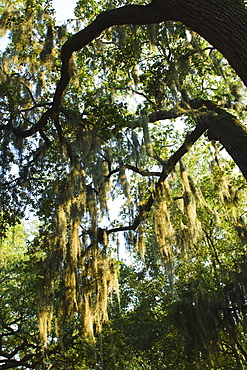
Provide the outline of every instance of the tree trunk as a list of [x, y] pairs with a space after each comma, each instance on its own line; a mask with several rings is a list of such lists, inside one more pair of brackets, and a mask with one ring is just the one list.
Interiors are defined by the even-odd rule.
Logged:
[[247, 9], [236, 0], [154, 0], [149, 4], [144, 6], [138, 5], [129, 5], [101, 13], [88, 27], [74, 35], [65, 43], [62, 53], [62, 59], [66, 64], [70, 56], [73, 52], [80, 49], [89, 43], [106, 29], [114, 25], [133, 24], [142, 24], [159, 23], [163, 21], [180, 21], [199, 34], [222, 53], [242, 80], [247, 86]]
[[236, 0], [153, 0], [153, 6], [160, 7], [165, 19], [169, 15], [170, 20], [180, 21], [199, 34], [222, 53], [242, 80], [247, 86], [247, 9]]
[[159, 23], [163, 21], [180, 21], [198, 33], [221, 52], [245, 84], [247, 87], [247, 10], [235, 0], [154, 0], [149, 4], [144, 6], [138, 5], [129, 5], [101, 13], [89, 26], [70, 37], [67, 42], [63, 45], [61, 56], [62, 62], [62, 74], [55, 94], [53, 107], [56, 111], [61, 104], [62, 97], [70, 78], [69, 71], [69, 61], [73, 52], [79, 50], [88, 44], [108, 28], [114, 25], [135, 24], [144, 24]]
[[[208, 136], [209, 140], [219, 141], [238, 166], [246, 179], [247, 179], [247, 127], [240, 122], [236, 117], [225, 110], [217, 106], [214, 102], [201, 99], [196, 99], [188, 101], [189, 107], [198, 111], [198, 115], [196, 119], [197, 123], [203, 122], [207, 124], [208, 130]], [[207, 109], [203, 113], [203, 107]], [[199, 112], [201, 108], [201, 114]]]
[[220, 142], [238, 166], [246, 179], [247, 179], [247, 128], [239, 121], [234, 117], [226, 112], [225, 114], [216, 116], [211, 116], [209, 129], [208, 132], [208, 136], [209, 140], [216, 140]]
[[[63, 45], [61, 57], [62, 59], [62, 69], [61, 78], [57, 86], [52, 109], [57, 112], [61, 105], [62, 97], [66, 87], [70, 80], [69, 67], [69, 62], [73, 52], [79, 50], [88, 44], [106, 29], [114, 25], [133, 24], [142, 24], [159, 23], [163, 21], [180, 21], [192, 29], [199, 34], [222, 53], [247, 87], [247, 9], [236, 0], [153, 0], [150, 4], [144, 6], [138, 5], [129, 5], [101, 13], [89, 26], [74, 35]], [[228, 120], [226, 115], [223, 119], [220, 115], [217, 117], [212, 117], [212, 121], [210, 125], [209, 137], [219, 140], [237, 164], [247, 179], [247, 131], [245, 127], [232, 119]]]

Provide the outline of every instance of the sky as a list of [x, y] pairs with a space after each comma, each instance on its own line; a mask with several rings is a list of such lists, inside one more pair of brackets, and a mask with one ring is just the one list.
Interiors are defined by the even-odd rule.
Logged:
[[77, 0], [53, 0], [53, 6], [56, 11], [56, 15], [57, 23], [58, 25], [64, 23], [66, 19], [70, 19], [75, 17], [73, 12], [77, 2]]

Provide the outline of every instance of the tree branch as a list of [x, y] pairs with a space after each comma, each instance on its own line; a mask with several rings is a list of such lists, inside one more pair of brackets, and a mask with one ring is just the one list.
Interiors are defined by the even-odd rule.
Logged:
[[153, 171], [147, 171], [141, 170], [136, 167], [132, 165], [125, 164], [124, 167], [128, 169], [141, 175], [142, 176], [160, 176], [161, 174], [161, 172]]
[[142, 6], [143, 5], [129, 5], [103, 12], [99, 15], [96, 18], [91, 24], [68, 39], [62, 47], [61, 56], [62, 64], [61, 75], [54, 97], [53, 106], [56, 111], [60, 108], [64, 92], [70, 80], [71, 75], [69, 71], [70, 61], [72, 54], [87, 45], [100, 35], [103, 31], [114, 25], [135, 24], [149, 24], [161, 22], [165, 20], [164, 14], [162, 15], [157, 5], [152, 2], [150, 4]]
[[188, 110], [183, 109], [179, 107], [174, 108], [169, 110], [160, 110], [149, 114], [148, 119], [151, 123], [155, 122], [159, 120], [163, 120], [176, 118], [180, 117], [186, 113], [188, 113]]
[[37, 122], [37, 123], [33, 125], [30, 129], [24, 130], [21, 129], [21, 128], [13, 126], [12, 124], [0, 125], [0, 130], [7, 130], [12, 132], [17, 136], [24, 138], [29, 137], [31, 136], [45, 127], [49, 118], [52, 117], [54, 110], [51, 108], [45, 112]]
[[170, 157], [164, 166], [159, 178], [158, 182], [156, 183], [154, 191], [150, 195], [145, 205], [141, 206], [139, 213], [132, 224], [127, 226], [121, 226], [116, 228], [108, 229], [107, 234], [120, 231], [136, 230], [145, 217], [147, 213], [151, 210], [156, 197], [163, 183], [178, 162], [183, 156], [183, 155], [187, 153], [192, 146], [199, 138], [209, 127], [208, 121], [202, 120], [196, 127], [194, 131], [187, 135], [184, 142], [180, 148]]

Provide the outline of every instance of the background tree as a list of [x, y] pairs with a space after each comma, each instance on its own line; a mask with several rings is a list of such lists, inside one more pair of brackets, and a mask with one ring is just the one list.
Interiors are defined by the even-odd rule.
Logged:
[[[245, 286], [242, 257], [246, 240], [245, 180], [238, 172], [233, 161], [221, 159], [222, 144], [246, 177], [246, 129], [244, 123], [246, 111], [244, 86], [227, 62], [245, 83], [245, 6], [235, 1], [200, 1], [156, 0], [147, 5], [126, 5], [121, 2], [78, 2], [75, 12], [77, 19], [69, 33], [65, 25], [56, 27], [50, 1], [34, 2], [29, 0], [2, 4], [1, 28], [3, 34], [9, 30], [11, 41], [1, 56], [2, 66], [0, 70], [1, 138], [1, 235], [5, 236], [9, 226], [14, 225], [27, 208], [39, 218], [40, 232], [28, 248], [30, 255], [42, 252], [29, 278], [38, 283], [31, 288], [39, 319], [40, 344], [36, 338], [35, 361], [22, 366], [54, 367], [55, 358], [60, 367], [66, 366], [84, 342], [84, 336], [91, 337], [102, 330], [102, 322], [108, 322], [107, 300], [112, 292], [118, 293], [119, 268], [115, 261], [118, 251], [118, 235], [122, 231], [129, 248], [136, 247], [144, 257], [146, 240], [154, 244], [163, 262], [172, 296], [176, 304], [181, 329], [193, 343], [194, 354], [190, 354], [189, 363], [212, 368], [215, 357], [212, 349], [221, 343], [217, 338], [220, 324], [227, 328], [222, 352], [228, 350], [232, 363], [242, 369], [245, 356], [244, 340], [234, 326], [238, 321], [244, 329]], [[95, 363], [84, 359], [92, 347], [86, 345], [74, 366], [104, 366], [101, 348]], [[225, 288], [224, 303], [210, 310], [213, 297], [218, 297], [231, 280], [233, 296]], [[202, 317], [212, 318], [217, 313], [209, 332], [204, 332], [205, 322]], [[10, 366], [14, 350], [5, 356], [4, 366]], [[120, 200], [119, 215], [108, 210]], [[198, 271], [208, 272], [208, 281], [198, 273], [200, 285], [195, 277]], [[197, 332], [188, 332], [192, 321], [197, 322]], [[183, 307], [188, 314], [189, 322], [179, 315]], [[16, 338], [9, 323], [10, 338]], [[57, 343], [67, 343], [68, 347], [57, 347]], [[77, 33], [81, 21], [85, 28]], [[30, 356], [31, 346], [24, 348]], [[190, 156], [184, 156], [193, 145]], [[224, 317], [224, 326], [217, 315]], [[209, 290], [205, 298], [202, 289]], [[25, 265], [32, 265], [32, 257]], [[206, 131], [212, 146], [204, 135]]]

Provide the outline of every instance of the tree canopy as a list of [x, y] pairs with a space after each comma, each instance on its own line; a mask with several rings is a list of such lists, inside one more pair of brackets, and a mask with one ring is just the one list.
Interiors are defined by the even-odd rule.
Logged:
[[[246, 325], [246, 248], [247, 242], [246, 209], [247, 150], [246, 107], [247, 10], [242, 0], [154, 0], [147, 4], [141, 0], [131, 4], [126, 0], [77, 1], [74, 18], [61, 25], [56, 24], [51, 1], [16, 0], [1, 2], [0, 30], [2, 36], [8, 33], [9, 43], [1, 54], [0, 81], [0, 186], [1, 288], [0, 339], [0, 368], [71, 369], [192, 369], [244, 368], [247, 360]], [[25, 218], [35, 219], [37, 224], [30, 236], [25, 232]], [[124, 243], [134, 261], [119, 262]]]

